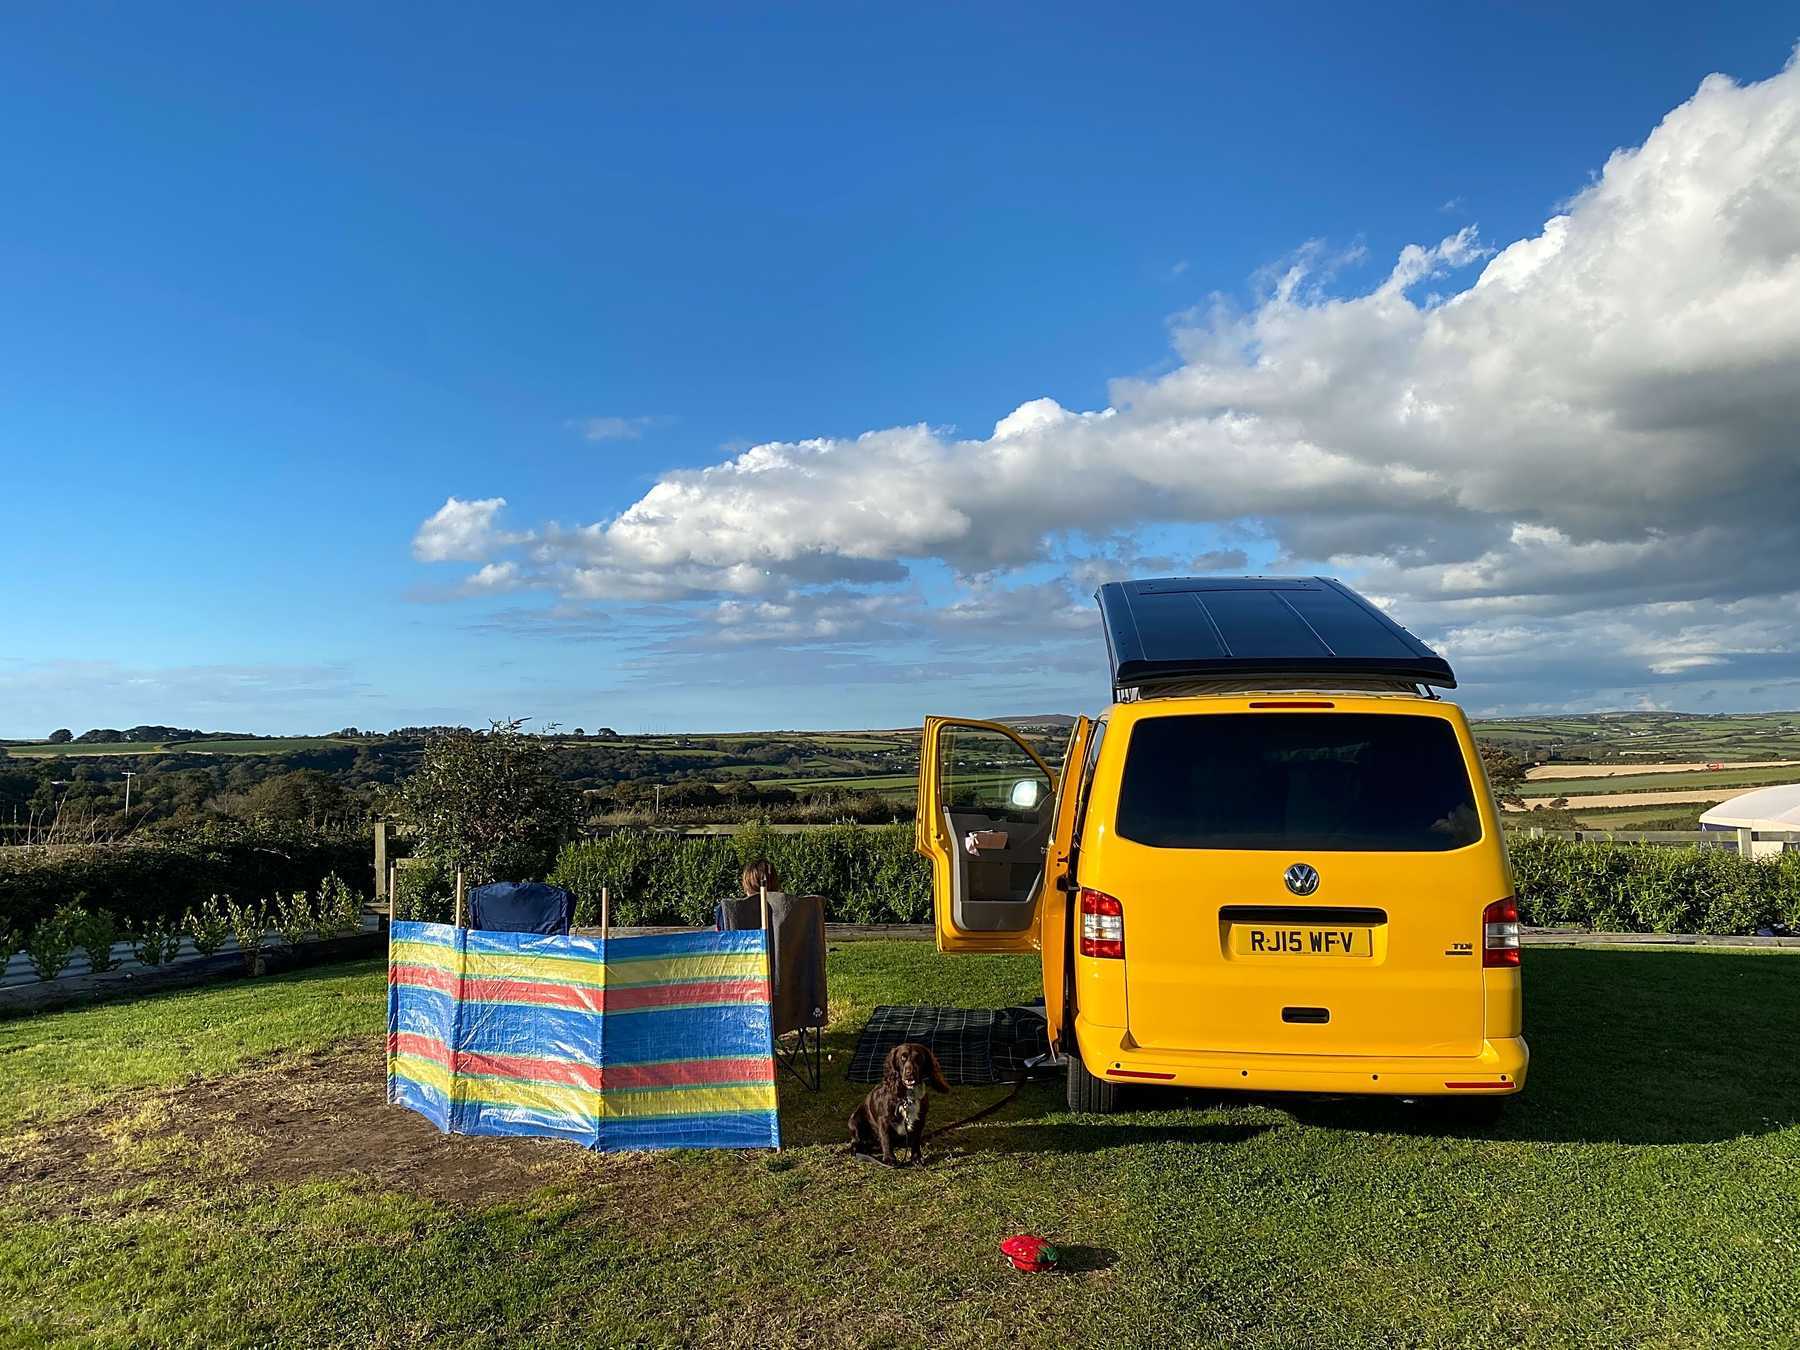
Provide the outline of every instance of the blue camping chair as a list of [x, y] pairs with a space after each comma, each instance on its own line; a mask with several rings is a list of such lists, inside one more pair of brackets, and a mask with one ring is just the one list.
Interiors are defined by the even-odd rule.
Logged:
[[494, 882], [468, 891], [469, 927], [483, 931], [565, 936], [569, 933], [575, 911], [576, 899], [567, 889], [540, 882]]

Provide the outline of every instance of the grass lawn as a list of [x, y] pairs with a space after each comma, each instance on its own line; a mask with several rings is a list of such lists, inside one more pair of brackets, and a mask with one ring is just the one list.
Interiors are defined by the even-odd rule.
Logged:
[[[1800, 1319], [1800, 961], [1791, 955], [1702, 951], [1533, 950], [1526, 955], [1532, 1084], [1498, 1125], [1470, 1130], [1405, 1105], [1153, 1095], [1112, 1119], [1067, 1116], [1058, 1085], [1035, 1085], [1001, 1114], [941, 1140], [923, 1169], [888, 1172], [846, 1157], [842, 1123], [859, 1092], [841, 1077], [856, 1031], [876, 1001], [995, 1006], [1033, 993], [1035, 969], [1025, 958], [941, 958], [923, 943], [846, 943], [832, 956], [833, 1061], [821, 1096], [783, 1086], [784, 1152], [602, 1156], [543, 1141], [443, 1140], [416, 1116], [380, 1105], [381, 968], [371, 962], [0, 1024], [0, 1343], [460, 1344], [975, 1345], [1792, 1345]], [[1029, 1277], [1004, 1266], [997, 1240], [1026, 1229], [1068, 1246], [1074, 1270]], [[933, 1109], [940, 1123], [993, 1099], [999, 1090], [964, 1089]]]

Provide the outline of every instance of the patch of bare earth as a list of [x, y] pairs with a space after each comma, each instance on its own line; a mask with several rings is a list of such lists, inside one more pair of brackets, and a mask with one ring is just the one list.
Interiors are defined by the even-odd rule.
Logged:
[[413, 1111], [387, 1104], [384, 1049], [379, 1041], [364, 1040], [304, 1055], [288, 1056], [233, 1074], [156, 1092], [128, 1094], [85, 1112], [0, 1141], [0, 1192], [28, 1187], [36, 1205], [64, 1211], [90, 1208], [95, 1197], [121, 1192], [152, 1178], [207, 1189], [336, 1181], [468, 1205], [505, 1201], [574, 1176], [619, 1180], [638, 1160], [614, 1154], [604, 1159], [576, 1146], [542, 1139], [475, 1138], [445, 1135]]

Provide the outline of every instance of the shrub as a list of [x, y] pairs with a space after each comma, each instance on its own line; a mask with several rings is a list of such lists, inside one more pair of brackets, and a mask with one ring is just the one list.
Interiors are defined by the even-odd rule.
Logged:
[[364, 923], [364, 904], [362, 898], [337, 874], [333, 873], [326, 876], [320, 886], [317, 904], [315, 910], [321, 936], [347, 936], [361, 933]]
[[415, 858], [396, 870], [394, 912], [399, 920], [448, 923], [452, 921], [454, 908], [454, 869], [445, 861], [434, 858]]
[[184, 936], [180, 923], [158, 918], [140, 922], [130, 933], [134, 953], [145, 966], [154, 967], [172, 961], [178, 954]]
[[306, 890], [296, 890], [276, 899], [273, 909], [273, 924], [282, 943], [291, 950], [297, 948], [318, 930], [318, 924], [310, 896]]
[[195, 909], [187, 912], [182, 926], [193, 942], [197, 952], [204, 956], [212, 956], [218, 952], [231, 932], [231, 923], [225, 909], [231, 899], [214, 894]]
[[26, 942], [26, 949], [33, 967], [41, 980], [53, 980], [65, 970], [77, 946], [75, 932], [80, 914], [72, 907], [65, 906], [37, 923], [31, 930]]
[[104, 973], [118, 967], [119, 961], [113, 956], [113, 947], [120, 937], [119, 925], [113, 915], [103, 910], [82, 908], [75, 911], [73, 937], [75, 944], [87, 953], [93, 973]]
[[269, 906], [259, 899], [240, 903], [227, 896], [224, 901], [224, 908], [231, 932], [237, 943], [247, 974], [261, 974], [266, 933], [270, 924]]

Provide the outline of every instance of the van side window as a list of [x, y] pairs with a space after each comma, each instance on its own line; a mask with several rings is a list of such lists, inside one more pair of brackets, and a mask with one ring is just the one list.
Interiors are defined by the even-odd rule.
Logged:
[[1135, 725], [1128, 743], [1116, 824], [1120, 836], [1155, 847], [1202, 849], [1431, 852], [1461, 848], [1480, 840], [1481, 828], [1470, 773], [1453, 727], [1440, 718], [1392, 714], [1324, 713], [1175, 715], [1144, 718]]

